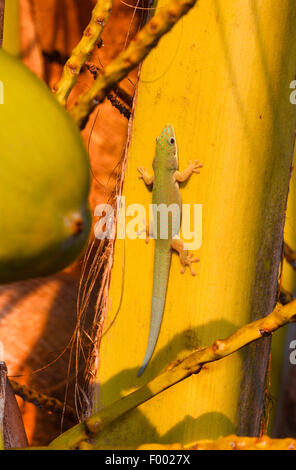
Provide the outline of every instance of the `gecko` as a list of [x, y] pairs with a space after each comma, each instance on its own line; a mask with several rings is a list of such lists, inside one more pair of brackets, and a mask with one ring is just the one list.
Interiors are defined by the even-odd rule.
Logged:
[[[158, 338], [160, 330], [165, 306], [171, 261], [172, 253], [173, 250], [179, 253], [181, 268], [181, 274], [185, 272], [186, 266], [188, 266], [192, 275], [196, 275], [191, 264], [200, 260], [189, 253], [184, 242], [179, 236], [182, 208], [182, 202], [179, 187], [179, 183], [185, 182], [194, 173], [198, 174], [203, 165], [196, 160], [190, 162], [188, 168], [181, 172], [179, 171], [178, 156], [178, 152], [175, 133], [173, 126], [169, 124], [164, 127], [161, 134], [156, 138], [156, 147], [155, 156], [153, 160], [153, 167], [154, 173], [151, 177], [145, 167], [138, 167], [139, 177], [149, 187], [153, 186], [152, 192], [153, 214], [153, 221], [155, 226], [157, 223], [156, 233], [154, 233], [155, 243], [153, 277], [153, 285], [149, 336], [148, 343], [144, 359], [141, 367], [138, 373], [138, 377], [144, 372], [153, 354]], [[163, 203], [167, 208], [174, 206], [175, 210], [168, 211], [168, 226], [167, 235], [164, 239], [162, 229], [158, 223], [158, 209]], [[146, 242], [149, 242], [150, 231], [149, 226], [146, 230]]]

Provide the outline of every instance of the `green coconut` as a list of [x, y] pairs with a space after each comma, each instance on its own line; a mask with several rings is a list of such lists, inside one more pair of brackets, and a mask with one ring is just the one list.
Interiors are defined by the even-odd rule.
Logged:
[[89, 235], [91, 223], [88, 199], [90, 181], [88, 156], [79, 131], [69, 115], [58, 103], [46, 86], [39, 80], [17, 59], [0, 49], [0, 103], [0, 146], [0, 282], [4, 283], [52, 274], [68, 266], [78, 257], [85, 245]]

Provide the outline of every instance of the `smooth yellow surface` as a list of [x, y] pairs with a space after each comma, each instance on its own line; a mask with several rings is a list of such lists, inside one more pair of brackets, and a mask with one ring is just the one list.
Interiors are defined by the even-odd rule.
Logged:
[[19, 0], [6, 0], [5, 5], [5, 19], [4, 24], [3, 47], [4, 49], [14, 55], [19, 55], [20, 51], [20, 36], [19, 32], [20, 28], [19, 21]]
[[[153, 261], [153, 241], [147, 246], [143, 240], [126, 240], [125, 253], [123, 301], [115, 323], [102, 340], [99, 356], [97, 407], [105, 406], [152, 378], [176, 357], [197, 346], [210, 344], [216, 338], [225, 337], [250, 320], [254, 302], [254, 283], [259, 255], [267, 274], [271, 268], [269, 253], [260, 252], [266, 236], [266, 220], [272, 228], [273, 206], [270, 202], [285, 198], [295, 125], [295, 108], [289, 102], [289, 82], [294, 79], [296, 67], [296, 4], [294, 0], [202, 0], [160, 43], [145, 62], [142, 68], [124, 187], [127, 205], [133, 203], [150, 204], [151, 196], [137, 176], [137, 166], [144, 165], [151, 171], [156, 136], [168, 122], [175, 127], [179, 150], [180, 169], [184, 169], [190, 159], [199, 159], [204, 165], [201, 175], [194, 176], [182, 190], [183, 202], [203, 204], [203, 244], [198, 254], [201, 258], [195, 279], [187, 272], [181, 277], [178, 256], [173, 257], [164, 318], [156, 350], [151, 363], [139, 380], [136, 375], [145, 351], [149, 331]], [[122, 445], [154, 442], [187, 444], [199, 439], [212, 439], [235, 432], [238, 400], [242, 376], [242, 354], [238, 353], [208, 367], [200, 373], [171, 388], [126, 416], [100, 435], [99, 444]], [[115, 261], [112, 276], [106, 326], [110, 324], [119, 304], [122, 279], [123, 243], [120, 239], [116, 244]], [[167, 0], [161, 0], [160, 6], [166, 4]]]

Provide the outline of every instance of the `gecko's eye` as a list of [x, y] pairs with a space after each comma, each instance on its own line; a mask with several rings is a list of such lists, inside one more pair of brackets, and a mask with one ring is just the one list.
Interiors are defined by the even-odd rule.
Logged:
[[175, 142], [175, 140], [172, 136], [169, 140], [169, 142], [172, 146]]

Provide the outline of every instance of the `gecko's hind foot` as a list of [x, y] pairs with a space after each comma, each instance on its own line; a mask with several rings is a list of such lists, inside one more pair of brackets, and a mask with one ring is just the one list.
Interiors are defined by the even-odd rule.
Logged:
[[174, 250], [176, 250], [179, 254], [180, 261], [181, 265], [181, 274], [185, 274], [184, 273], [186, 269], [186, 266], [188, 266], [193, 277], [194, 276], [197, 275], [196, 274], [192, 267], [192, 263], [195, 263], [201, 260], [197, 257], [196, 257], [191, 253], [189, 254], [187, 249], [185, 247], [184, 241], [180, 239], [173, 239], [171, 245]]
[[186, 266], [188, 266], [190, 270], [192, 276], [195, 276], [196, 274], [192, 267], [192, 263], [195, 263], [200, 261], [201, 260], [197, 257], [194, 257], [194, 255], [183, 252], [184, 253], [180, 253], [180, 261], [182, 266], [181, 269], [181, 274], [184, 274], [186, 269]]

